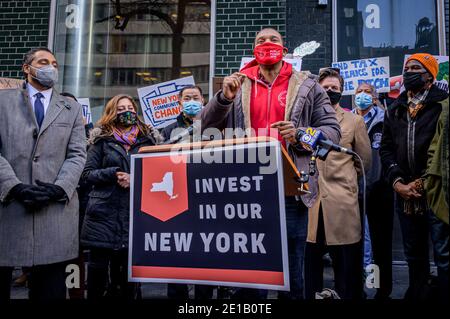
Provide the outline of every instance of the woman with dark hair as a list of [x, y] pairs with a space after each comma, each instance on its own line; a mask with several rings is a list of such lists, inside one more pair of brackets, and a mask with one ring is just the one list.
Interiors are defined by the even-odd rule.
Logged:
[[132, 299], [137, 296], [137, 285], [128, 282], [127, 277], [128, 250], [130, 177], [130, 156], [137, 153], [140, 147], [155, 145], [163, 140], [157, 131], [140, 120], [137, 114], [138, 107], [131, 97], [126, 95], [117, 95], [108, 102], [101, 118], [91, 133], [89, 143], [88, 158], [82, 176], [83, 181], [93, 186], [87, 206], [81, 234], [81, 244], [90, 248], [88, 267], [88, 299], [100, 298], [104, 296], [119, 297]]

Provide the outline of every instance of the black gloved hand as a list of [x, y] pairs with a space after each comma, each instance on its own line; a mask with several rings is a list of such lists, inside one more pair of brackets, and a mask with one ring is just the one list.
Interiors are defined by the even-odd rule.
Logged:
[[51, 200], [57, 201], [61, 201], [66, 200], [66, 194], [64, 190], [59, 186], [54, 184], [42, 182], [43, 181], [36, 180], [36, 184], [44, 189], [44, 190]]
[[10, 190], [9, 195], [10, 197], [23, 203], [28, 208], [37, 209], [47, 204], [50, 199], [45, 189], [45, 188], [39, 186], [24, 184], [23, 183], [15, 186]]

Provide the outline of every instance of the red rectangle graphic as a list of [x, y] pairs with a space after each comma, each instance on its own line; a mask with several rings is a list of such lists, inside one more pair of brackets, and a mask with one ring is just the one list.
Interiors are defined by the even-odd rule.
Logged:
[[136, 266], [132, 266], [132, 276], [139, 278], [155, 278], [197, 280], [213, 281], [234, 282], [274, 285], [284, 285], [283, 272], [270, 271], [250, 270], [222, 269], [193, 268], [171, 267]]

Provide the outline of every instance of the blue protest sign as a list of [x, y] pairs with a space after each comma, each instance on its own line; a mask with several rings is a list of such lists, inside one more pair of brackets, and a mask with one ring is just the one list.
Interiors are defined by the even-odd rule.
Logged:
[[143, 113], [145, 122], [150, 125], [156, 128], [162, 128], [174, 122], [176, 118], [182, 110], [178, 97], [179, 92], [184, 86], [195, 85], [194, 78], [190, 76], [146, 87], [140, 88], [138, 90], [139, 99]]

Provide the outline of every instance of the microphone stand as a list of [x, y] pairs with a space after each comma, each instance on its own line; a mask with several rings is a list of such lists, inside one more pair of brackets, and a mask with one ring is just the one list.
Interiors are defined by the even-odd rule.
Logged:
[[167, 145], [176, 144], [184, 137], [181, 135], [178, 136], [174, 139], [170, 139], [167, 141], [163, 143], [163, 145]]
[[322, 147], [318, 145], [314, 151], [310, 159], [309, 166], [309, 171], [307, 174], [304, 170], [300, 172], [300, 177], [295, 178], [295, 179], [300, 185], [299, 191], [306, 193], [310, 193], [306, 185], [307, 185], [310, 176], [314, 176], [316, 173], [317, 169], [316, 162], [317, 158], [324, 160], [325, 160], [328, 154], [331, 150], [331, 147]]
[[[362, 184], [363, 201], [361, 219], [361, 232], [362, 266], [364, 266], [364, 257], [365, 249], [364, 245], [365, 235], [366, 209], [367, 209], [366, 188], [367, 181], [366, 180], [366, 175], [363, 161], [359, 154], [351, 150], [352, 155], [359, 161], [361, 167], [363, 186]], [[328, 145], [317, 146], [311, 157], [309, 164], [309, 174], [307, 174], [302, 171], [301, 173], [301, 177], [296, 180], [301, 183], [301, 189], [303, 190], [305, 183], [309, 180], [309, 176], [314, 176], [316, 172], [317, 168], [316, 163], [317, 158], [325, 160], [327, 156], [332, 149], [332, 147]], [[365, 270], [373, 274], [374, 270], [371, 263]]]
[[[169, 145], [176, 144], [182, 140], [184, 138], [188, 136], [192, 136], [194, 133], [194, 129], [195, 131], [194, 124], [187, 129], [187, 132], [181, 133], [174, 137], [175, 138], [170, 139], [163, 143], [161, 144], [164, 145]], [[203, 135], [201, 135], [201, 141], [209, 141], [212, 139], [207, 136]]]
[[309, 172], [307, 173], [303, 171], [300, 172], [300, 176], [299, 178], [295, 178], [296, 180], [300, 185], [300, 186], [299, 190], [306, 193], [310, 193], [307, 188], [306, 185], [309, 180], [309, 177], [315, 175], [317, 171], [317, 165], [316, 163], [317, 159], [325, 160], [332, 149], [332, 144], [330, 143], [331, 144], [317, 145], [317, 146], [312, 155], [310, 159], [309, 166]]
[[317, 158], [318, 158], [324, 161], [325, 160], [332, 149], [332, 145], [330, 144], [326, 144], [322, 146], [318, 145], [317, 146], [311, 157], [309, 164], [309, 174], [310, 176], [314, 176], [316, 172], [316, 162]]

